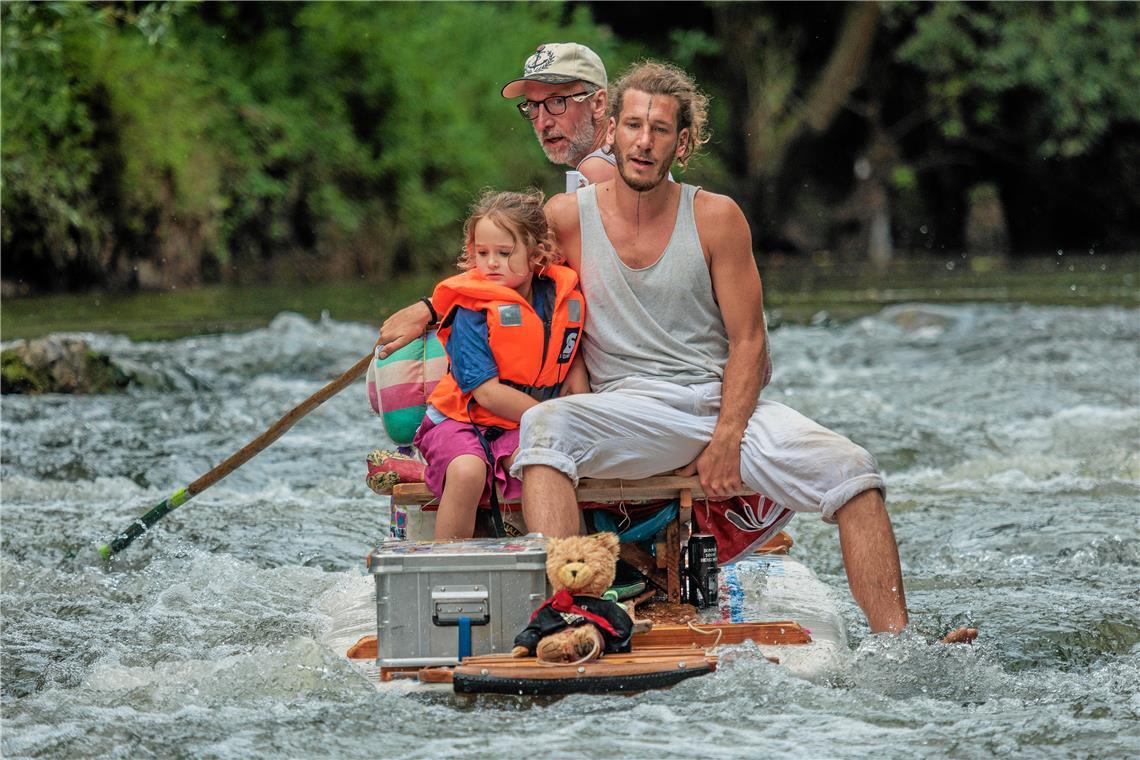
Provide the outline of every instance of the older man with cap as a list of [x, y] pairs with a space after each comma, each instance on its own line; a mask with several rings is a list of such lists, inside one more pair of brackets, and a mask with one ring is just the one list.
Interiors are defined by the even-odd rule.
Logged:
[[522, 76], [506, 84], [501, 91], [504, 98], [525, 98], [516, 105], [521, 115], [532, 123], [538, 140], [549, 161], [572, 167], [567, 173], [566, 191], [571, 192], [582, 186], [611, 179], [615, 173], [615, 158], [603, 149], [606, 141], [607, 75], [601, 58], [588, 47], [575, 43], [544, 43], [525, 62]]

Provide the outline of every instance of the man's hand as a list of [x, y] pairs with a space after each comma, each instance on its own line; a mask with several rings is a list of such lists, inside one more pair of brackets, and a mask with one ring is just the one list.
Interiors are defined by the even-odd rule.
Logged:
[[706, 497], [712, 500], [723, 500], [746, 490], [740, 476], [740, 444], [718, 438], [714, 438], [693, 462], [674, 472], [680, 476], [689, 476], [697, 474]]
[[386, 358], [415, 339], [423, 335], [431, 319], [431, 314], [427, 306], [421, 302], [417, 302], [389, 316], [382, 325], [376, 344], [381, 348], [379, 358]]

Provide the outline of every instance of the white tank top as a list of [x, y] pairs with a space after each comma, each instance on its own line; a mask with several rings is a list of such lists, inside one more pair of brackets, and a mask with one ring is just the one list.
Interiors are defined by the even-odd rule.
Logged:
[[699, 187], [682, 184], [680, 204], [672, 237], [659, 259], [646, 268], [632, 269], [621, 261], [606, 234], [597, 205], [596, 186], [591, 185], [577, 191], [581, 233], [580, 283], [588, 306], [583, 350], [593, 389], [599, 392], [629, 377], [647, 377], [685, 385], [721, 380], [728, 356], [728, 338], [720, 311], [714, 297], [710, 273], [701, 248], [692, 204]]

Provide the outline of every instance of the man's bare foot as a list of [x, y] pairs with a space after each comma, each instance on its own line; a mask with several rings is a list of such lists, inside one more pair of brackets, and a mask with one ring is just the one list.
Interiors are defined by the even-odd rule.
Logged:
[[948, 633], [941, 639], [939, 643], [948, 644], [970, 644], [978, 637], [978, 629], [970, 627], [960, 627]]

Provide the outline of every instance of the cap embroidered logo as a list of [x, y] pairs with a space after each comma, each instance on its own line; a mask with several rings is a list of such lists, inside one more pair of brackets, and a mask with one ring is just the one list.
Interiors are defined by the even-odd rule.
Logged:
[[528, 76], [532, 74], [543, 70], [549, 67], [554, 61], [554, 55], [553, 51], [547, 51], [544, 46], [539, 46], [534, 54], [529, 58], [524, 66], [524, 76]]

